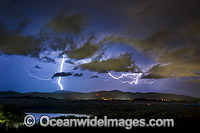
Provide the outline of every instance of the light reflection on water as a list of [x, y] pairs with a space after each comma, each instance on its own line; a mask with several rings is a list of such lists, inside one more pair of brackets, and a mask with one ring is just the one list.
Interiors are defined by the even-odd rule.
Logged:
[[36, 120], [36, 123], [38, 123], [41, 116], [46, 115], [51, 119], [51, 118], [63, 116], [67, 117], [71, 116], [80, 117], [88, 117], [92, 115], [80, 114], [71, 114], [65, 113], [67, 114], [63, 113], [26, 113], [26, 115], [29, 115], [30, 114], [34, 116]]

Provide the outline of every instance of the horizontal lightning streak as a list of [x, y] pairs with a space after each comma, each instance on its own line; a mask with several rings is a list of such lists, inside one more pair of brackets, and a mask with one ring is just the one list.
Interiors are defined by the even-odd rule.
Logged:
[[[120, 76], [116, 76], [112, 75], [109, 71], [108, 74], [108, 75], [112, 77], [114, 79], [116, 79], [123, 83], [127, 83], [131, 84], [135, 83], [136, 85], [138, 82], [139, 77], [142, 76], [142, 73], [131, 73], [123, 74]], [[134, 81], [125, 81], [119, 80], [125, 77], [128, 77], [132, 79]]]
[[25, 68], [27, 71], [29, 76], [34, 77], [32, 78], [36, 78], [40, 80], [50, 80], [52, 78], [41, 78], [37, 76], [31, 74], [29, 70], [26, 68]]

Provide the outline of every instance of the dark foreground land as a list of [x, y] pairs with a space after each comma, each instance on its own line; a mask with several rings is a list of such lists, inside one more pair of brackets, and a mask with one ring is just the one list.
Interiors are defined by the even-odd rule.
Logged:
[[[144, 119], [148, 120], [154, 118], [154, 119], [161, 118], [166, 119], [170, 119], [170, 118], [174, 119], [175, 124], [175, 128], [196, 128], [200, 127], [200, 107], [198, 103], [184, 102], [167, 102], [148, 100], [138, 100], [130, 101], [124, 100], [118, 101], [88, 100], [64, 100], [44, 98], [34, 97], [9, 97], [5, 98], [0, 98], [0, 105], [5, 106], [10, 106], [18, 109], [24, 112], [43, 113], [70, 113], [85, 114], [97, 116], [102, 119], [105, 115], [109, 118], [140, 119]], [[31, 130], [58, 130], [55, 128], [44, 128], [37, 126], [33, 127], [35, 128], [31, 128]], [[18, 129], [10, 129], [7, 131], [21, 131], [19, 132], [30, 130], [30, 128], [23, 127]], [[112, 128], [112, 130], [127, 130], [118, 128], [116, 129]], [[89, 128], [92, 130], [98, 130], [95, 128]], [[151, 127], [146, 129], [151, 130]]]

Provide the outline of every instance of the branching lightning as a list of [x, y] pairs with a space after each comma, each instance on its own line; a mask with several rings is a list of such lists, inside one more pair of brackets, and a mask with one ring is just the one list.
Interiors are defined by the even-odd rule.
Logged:
[[[25, 68], [27, 71], [29, 76], [30, 76], [39, 80], [42, 80], [47, 81], [52, 79], [52, 77], [48, 78], [42, 78], [35, 75], [32, 75], [28, 69], [26, 68]], [[56, 83], [57, 82], [60, 88], [60, 90], [63, 90], [63, 85], [61, 83], [61, 76], [55, 81], [51, 83]], [[64, 57], [65, 58], [64, 54], [62, 57], [62, 62], [61, 63], [59, 72], [62, 72], [63, 70], [63, 66], [65, 61]]]
[[[125, 83], [134, 84], [132, 83], [137, 84], [138, 82], [138, 80], [141, 75], [142, 77], [142, 73], [128, 73], [124, 74], [124, 73], [120, 76], [115, 76], [110, 73], [109, 71], [108, 74], [111, 78], [119, 80], [121, 83]], [[128, 80], [124, 81], [120, 80], [123, 78], [130, 78], [133, 80], [131, 81], [126, 81]]]
[[[138, 84], [138, 81], [142, 75], [142, 73], [122, 73], [121, 76], [118, 76], [111, 74], [109, 71], [108, 74], [110, 77], [108, 78], [112, 78], [117, 80], [121, 82], [122, 83], [137, 84]], [[34, 78], [36, 78], [40, 80], [51, 80], [52, 78], [53, 77], [49, 78], [42, 78], [31, 74], [29, 70], [26, 68], [27, 71], [29, 75], [30, 76]], [[61, 78], [63, 77], [59, 76], [57, 80], [51, 83], [56, 83], [57, 81], [58, 86], [59, 84], [60, 90], [64, 90], [63, 85], [61, 83]], [[59, 71], [60, 73], [63, 72], [63, 66], [65, 61], [65, 57], [63, 54], [62, 59], [62, 61], [61, 62]], [[153, 84], [153, 82], [147, 82], [145, 81], [146, 84]], [[87, 61], [83, 60], [81, 61], [84, 63], [88, 63]], [[132, 79], [130, 80], [124, 80], [127, 78]]]
[[[120, 76], [116, 76], [112, 75], [109, 71], [108, 74], [110, 77], [111, 78], [115, 79], [121, 82], [122, 83], [137, 84], [139, 79], [142, 75], [142, 73], [128, 73], [124, 74], [124, 73]], [[132, 81], [124, 80], [126, 81], [121, 80], [126, 78], [130, 78], [131, 80]], [[82, 62], [85, 63], [89, 63], [89, 62], [83, 59]]]

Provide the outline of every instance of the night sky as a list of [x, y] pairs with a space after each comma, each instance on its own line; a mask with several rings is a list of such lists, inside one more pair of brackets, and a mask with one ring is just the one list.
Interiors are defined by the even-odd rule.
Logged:
[[[0, 91], [35, 92], [51, 92], [61, 89], [57, 82], [60, 76], [64, 90], [82, 92], [87, 92], [109, 90], [117, 90], [133, 92], [147, 92], [170, 93], [200, 97], [200, 0], [100, 0], [0, 0]], [[122, 76], [122, 74], [129, 74], [119, 79], [114, 79], [110, 74], [116, 77]], [[63, 70], [60, 72], [61, 63], [64, 59]], [[137, 85], [134, 83], [138, 77]], [[143, 75], [137, 76], [141, 73]]]

